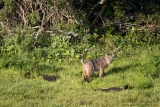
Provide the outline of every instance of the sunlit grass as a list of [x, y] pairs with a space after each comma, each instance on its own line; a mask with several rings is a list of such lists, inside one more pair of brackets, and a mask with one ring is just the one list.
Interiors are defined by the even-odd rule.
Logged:
[[[51, 70], [42, 71], [41, 75], [38, 75], [33, 78], [28, 78], [24, 77], [24, 71], [18, 70], [14, 68], [4, 69], [0, 69], [0, 92], [1, 90], [0, 97], [0, 105], [3, 107], [31, 107], [35, 106], [42, 107], [60, 107], [64, 106], [73, 107], [81, 106], [94, 107], [112, 107], [135, 106], [141, 106], [158, 107], [160, 104], [160, 85], [159, 83], [160, 79], [160, 75], [159, 71], [160, 67], [160, 62], [159, 58], [160, 54], [158, 50], [154, 50], [158, 52], [152, 52], [148, 50], [143, 51], [139, 52], [140, 48], [129, 53], [123, 50], [117, 54], [115, 59], [113, 63], [107, 68], [106, 68], [104, 76], [101, 78], [98, 77], [98, 73], [94, 73], [94, 74], [91, 78], [92, 81], [89, 83], [83, 81], [82, 68], [80, 61], [71, 61], [57, 62], [53, 63], [55, 66], [55, 68]], [[43, 79], [42, 75], [58, 75], [60, 77], [57, 81], [53, 82], [49, 82]], [[128, 85], [128, 89], [120, 91], [115, 91], [103, 92], [98, 89], [103, 89], [113, 87], [118, 87], [123, 88]]]

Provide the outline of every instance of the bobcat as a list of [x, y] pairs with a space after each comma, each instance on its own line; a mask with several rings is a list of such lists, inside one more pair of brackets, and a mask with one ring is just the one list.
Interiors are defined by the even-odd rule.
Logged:
[[95, 72], [93, 71], [98, 71], [99, 69], [99, 77], [103, 77], [102, 76], [104, 72], [104, 70], [111, 62], [112, 64], [112, 62], [114, 59], [115, 53], [114, 55], [115, 51], [119, 48], [116, 48], [112, 54], [113, 55], [106, 55], [105, 57], [93, 59], [86, 61], [82, 59], [81, 62], [83, 66], [84, 76], [84, 80], [88, 82], [89, 82], [89, 77], [93, 75], [92, 74]]

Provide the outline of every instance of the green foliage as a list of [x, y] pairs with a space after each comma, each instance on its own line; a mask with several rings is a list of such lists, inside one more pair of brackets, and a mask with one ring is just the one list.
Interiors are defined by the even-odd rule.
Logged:
[[[10, 17], [11, 14], [12, 16], [13, 4], [12, 0], [1, 0], [0, 3], [0, 4], [2, 7], [1, 8], [3, 9], [0, 9], [0, 21], [6, 18], [6, 17]], [[4, 3], [4, 7], [3, 5]]]
[[[123, 3], [116, 1], [108, 1], [107, 3], [112, 5], [108, 5], [104, 8], [106, 9], [101, 16], [106, 15], [107, 19], [103, 21], [103, 26], [99, 30], [99, 25], [101, 26], [100, 20], [94, 20], [99, 22], [97, 27], [90, 25], [93, 20], [95, 16], [88, 20], [88, 14], [85, 9], [81, 14], [75, 12], [76, 10], [71, 6], [72, 2], [67, 2], [63, 0], [43, 0], [39, 2], [17, 1], [6, 1], [4, 0], [0, 3], [4, 3], [5, 9], [1, 9], [0, 12], [1, 16], [0, 19], [6, 19], [6, 20], [2, 20], [0, 33], [4, 34], [0, 38], [0, 50], [1, 60], [3, 60], [0, 65], [1, 69], [2, 67], [8, 68], [13, 66], [20, 69], [40, 74], [39, 69], [53, 69], [52, 63], [55, 61], [63, 62], [63, 60], [70, 60], [89, 59], [103, 56], [110, 53], [113, 49], [117, 47], [121, 47], [121, 49], [130, 50], [134, 48], [147, 45], [149, 47], [160, 43], [159, 38], [158, 30], [159, 26], [155, 26], [159, 21], [159, 13], [151, 14], [147, 14], [142, 13], [137, 15], [134, 22], [128, 22], [123, 18], [126, 14], [124, 10]], [[158, 69], [153, 65], [151, 70], [149, 64], [142, 64], [149, 70], [144, 70], [146, 75], [151, 71], [153, 77], [157, 78], [156, 75], [159, 75]], [[127, 31], [122, 34], [117, 27], [121, 25], [126, 26], [130, 25]], [[101, 9], [100, 5], [96, 5], [91, 3], [89, 7], [95, 6], [90, 15], [91, 17], [95, 10]], [[73, 35], [69, 37], [68, 32], [72, 32], [78, 34], [78, 37], [74, 37]], [[158, 66], [159, 60], [155, 58], [156, 62], [153, 60], [149, 61]], [[40, 32], [38, 32], [40, 27], [45, 28]], [[127, 10], [130, 11], [131, 6], [129, 5]], [[26, 10], [24, 14], [22, 14], [24, 9]], [[149, 27], [149, 32], [145, 30]], [[109, 46], [110, 42], [114, 46]], [[79, 21], [83, 21], [80, 25]], [[130, 24], [125, 25], [126, 22]], [[13, 9], [17, 9], [14, 12]], [[25, 15], [22, 18], [21, 15]], [[145, 28], [143, 32], [142, 28]], [[53, 33], [48, 33], [48, 31], [51, 32]], [[10, 22], [5, 22], [7, 20]]]
[[40, 19], [40, 15], [39, 14], [36, 10], [34, 11], [27, 16], [26, 16], [30, 21], [31, 25], [35, 25]]
[[119, 19], [119, 18], [123, 18], [124, 16], [124, 12], [120, 3], [118, 2], [115, 2], [111, 3], [111, 4], [113, 8], [115, 17]]
[[[83, 47], [78, 47], [78, 42], [75, 41], [75, 43], [73, 42], [75, 45], [72, 46], [69, 39], [64, 35], [58, 35], [60, 36], [54, 35], [49, 35], [43, 34], [39, 35], [37, 39], [34, 37], [37, 36], [32, 33], [34, 32], [33, 30], [26, 27], [24, 29], [19, 32], [17, 30], [17, 34], [6, 35], [3, 39], [3, 43], [1, 47], [1, 59], [4, 60], [1, 64], [2, 69], [4, 67], [6, 68], [14, 66], [15, 67], [23, 70], [32, 72], [40, 74], [39, 70], [40, 68], [42, 69], [47, 63], [49, 70], [50, 68], [52, 69], [53, 68], [52, 63], [53, 61], [51, 60], [58, 61], [62, 61], [65, 59], [76, 59], [80, 58], [80, 57], [82, 53], [80, 53], [84, 50]], [[15, 28], [15, 31], [20, 28], [16, 27], [18, 28]]]

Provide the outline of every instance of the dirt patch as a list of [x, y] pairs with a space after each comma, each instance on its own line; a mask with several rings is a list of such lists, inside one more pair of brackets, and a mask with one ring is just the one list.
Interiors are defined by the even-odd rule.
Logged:
[[52, 75], [52, 76], [47, 75], [43, 75], [43, 79], [47, 81], [52, 82], [56, 81], [59, 77], [59, 76]]

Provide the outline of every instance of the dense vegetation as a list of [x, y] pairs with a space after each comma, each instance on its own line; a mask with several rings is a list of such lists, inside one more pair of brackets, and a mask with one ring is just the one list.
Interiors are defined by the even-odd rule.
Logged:
[[[32, 102], [30, 106], [38, 106], [38, 102], [45, 98], [44, 103], [40, 103], [39, 106], [54, 106], [70, 106], [68, 105], [77, 106], [125, 106], [123, 105], [134, 106], [132, 104], [144, 106], [159, 106], [159, 89], [160, 85], [158, 83], [160, 80], [160, 23], [160, 0], [133, 0], [53, 0], [0, 0], [0, 74], [2, 78], [0, 80], [0, 90], [2, 91], [0, 99], [0, 104], [3, 103], [3, 106], [23, 106], [28, 102]], [[121, 47], [116, 54], [116, 58], [113, 64], [105, 71], [106, 73], [102, 79], [97, 78], [99, 75], [94, 75], [90, 84], [83, 82], [82, 71], [80, 63], [80, 58], [89, 59], [103, 56], [107, 53], [111, 53], [117, 47]], [[128, 91], [123, 91], [114, 95], [114, 92], [105, 94], [99, 91], [95, 92], [98, 94], [92, 94], [99, 88], [105, 88], [113, 86], [119, 86], [122, 88], [127, 87]], [[49, 83], [43, 80], [42, 75], [55, 75], [61, 77], [54, 83]], [[106, 105], [104, 99], [109, 96], [113, 99], [106, 98], [110, 103]], [[81, 95], [85, 98], [93, 95], [93, 98], [89, 97], [86, 101], [78, 95]], [[18, 96], [17, 101], [21, 102], [14, 104], [16, 96]], [[49, 95], [50, 92], [58, 98], [56, 100], [53, 96]], [[34, 87], [33, 85], [42, 83], [42, 85]], [[116, 97], [117, 105], [113, 102]], [[33, 91], [29, 91], [29, 87], [33, 89]], [[36, 94], [32, 96], [33, 92], [37, 92]], [[99, 101], [102, 96], [103, 101]], [[93, 101], [98, 99], [97, 103]], [[34, 99], [33, 103], [30, 99]], [[58, 103], [62, 101], [62, 105]], [[51, 102], [52, 98], [55, 101]], [[22, 92], [18, 94], [20, 90]], [[25, 93], [26, 90], [29, 93]], [[35, 100], [38, 95], [39, 97]]]
[[113, 0], [115, 1], [107, 0], [108, 1], [91, 0], [87, 1], [83, 0], [70, 0], [34, 0], [36, 1], [28, 0], [2, 0], [0, 3], [0, 17], [1, 23], [0, 30], [0, 51], [2, 62], [0, 65], [2, 67], [8, 67], [15, 66], [22, 69], [36, 69], [35, 65], [40, 65], [40, 64], [54, 59], [56, 60], [71, 59], [90, 58], [99, 56], [103, 55], [108, 51], [112, 50], [116, 47], [120, 46], [122, 48], [134, 47], [138, 45], [146, 45], [149, 47], [152, 45], [159, 44], [160, 40], [159, 26], [160, 20], [159, 10], [160, 6], [158, 0], [150, 1], [144, 3], [143, 0], [137, 1], [125, 1]]

